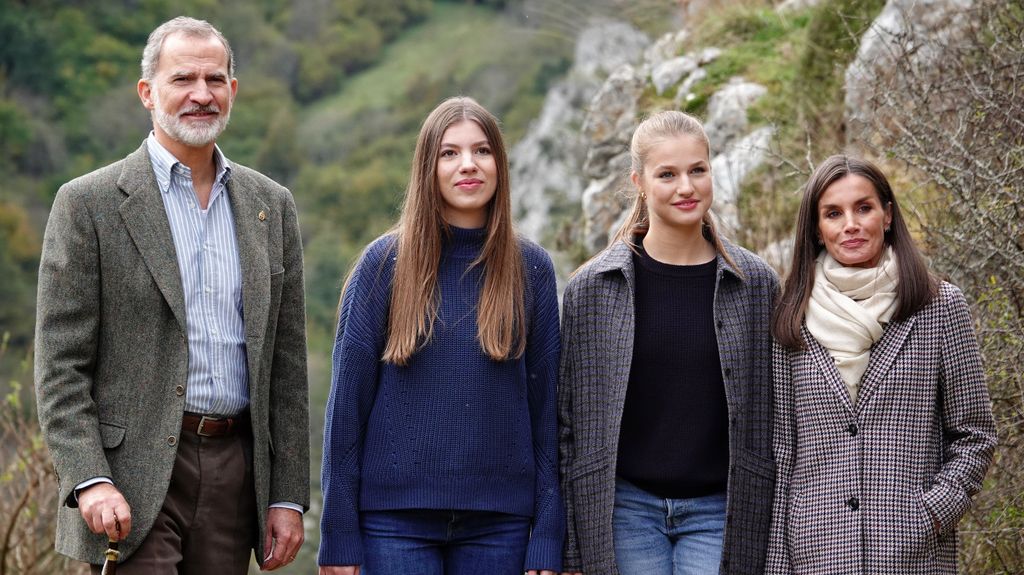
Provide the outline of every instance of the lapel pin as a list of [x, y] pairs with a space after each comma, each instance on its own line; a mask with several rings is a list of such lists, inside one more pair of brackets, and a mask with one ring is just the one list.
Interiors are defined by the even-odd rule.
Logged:
[[267, 216], [266, 215], [265, 211], [263, 211], [261, 210], [258, 214], [258, 219], [261, 221], [265, 221]]

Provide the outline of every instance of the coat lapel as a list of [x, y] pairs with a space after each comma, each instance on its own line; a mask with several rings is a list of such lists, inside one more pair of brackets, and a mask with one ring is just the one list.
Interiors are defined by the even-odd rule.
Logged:
[[807, 344], [807, 352], [817, 366], [828, 386], [838, 397], [845, 409], [850, 413], [854, 413], [854, 406], [844, 380], [835, 365], [835, 361], [828, 352], [807, 329], [804, 325], [802, 331], [804, 340]]
[[268, 225], [272, 216], [269, 207], [258, 197], [256, 183], [235, 168], [228, 184], [228, 189], [238, 246], [242, 278], [243, 313], [245, 329], [250, 388], [259, 380], [259, 369], [270, 301], [270, 273], [268, 253]]
[[624, 242], [620, 241], [597, 256], [594, 263], [596, 272], [604, 276], [607, 281], [603, 288], [601, 301], [608, 313], [607, 325], [614, 326], [608, 331], [611, 336], [608, 342], [612, 348], [602, 351], [603, 357], [614, 364], [608, 372], [615, 375], [606, 384], [610, 393], [609, 398], [610, 407], [608, 412], [610, 419], [604, 444], [617, 447], [618, 438], [625, 401], [633, 352], [635, 329], [635, 309], [634, 305], [635, 283], [635, 271], [633, 265], [633, 252]]
[[852, 413], [861, 413], [871, 396], [877, 389], [893, 365], [913, 326], [916, 317], [912, 317], [905, 320], [892, 323], [886, 328], [881, 339], [877, 342], [871, 352], [868, 366], [860, 382], [856, 404], [852, 402], [844, 381], [827, 350], [807, 331], [806, 326], [802, 328], [805, 341], [808, 345], [808, 352], [833, 391], [840, 396], [844, 406]]
[[868, 366], [862, 378], [858, 394], [857, 411], [863, 411], [872, 394], [876, 391], [895, 362], [910, 333], [915, 321], [916, 314], [905, 320], [889, 324], [885, 330], [882, 337], [875, 345], [871, 353]]
[[[741, 302], [742, 296], [733, 295], [733, 291], [742, 292], [744, 279], [722, 254], [718, 254], [716, 258], [717, 264], [714, 293], [713, 310], [715, 323], [719, 323], [720, 318], [742, 317], [747, 320]], [[729, 413], [745, 413], [749, 399], [746, 394], [753, 392], [748, 382], [742, 382], [737, 379], [725, 376], [723, 370], [722, 377]], [[729, 338], [717, 339], [718, 350], [728, 349], [731, 345]], [[726, 368], [726, 364], [721, 367]]]
[[150, 273], [180, 326], [182, 333], [186, 333], [186, 315], [183, 288], [170, 226], [146, 147], [145, 142], [141, 148], [128, 156], [116, 185], [129, 197], [118, 208], [127, 229]]

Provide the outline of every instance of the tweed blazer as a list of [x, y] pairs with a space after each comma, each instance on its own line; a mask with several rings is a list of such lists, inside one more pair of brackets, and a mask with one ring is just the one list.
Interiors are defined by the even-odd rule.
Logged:
[[[563, 300], [563, 344], [559, 388], [560, 474], [567, 511], [568, 534], [564, 556], [564, 570], [594, 575], [617, 574], [612, 527], [618, 442], [633, 351], [634, 333], [634, 272], [632, 252], [624, 242], [617, 242], [582, 267], [569, 282]], [[769, 324], [772, 302], [778, 290], [778, 276], [756, 255], [725, 241], [726, 251], [741, 270], [736, 270], [719, 254], [715, 292], [714, 317], [729, 417], [729, 461], [725, 539], [720, 573], [757, 575], [763, 572], [775, 472], [771, 454], [771, 343]]]
[[958, 288], [943, 282], [935, 300], [904, 321], [890, 323], [874, 346], [854, 404], [830, 355], [804, 327], [805, 350], [789, 351], [774, 347], [775, 401], [775, 454], [778, 471], [767, 572], [771, 574], [956, 574], [956, 526], [980, 488], [996, 443], [994, 423], [979, 352], [966, 300]]
[[[58, 479], [60, 508], [58, 512], [56, 550], [81, 561], [101, 564], [107, 537], [90, 533], [78, 510], [73, 490], [79, 483], [97, 476], [110, 476], [132, 508], [132, 530], [120, 549], [129, 557], [148, 534], [164, 500], [174, 464], [184, 407], [188, 352], [184, 295], [170, 228], [145, 144], [124, 159], [67, 183], [57, 193], [45, 230], [38, 285], [35, 372], [39, 417]], [[253, 462], [260, 536], [256, 544], [261, 547], [268, 503], [286, 501], [309, 507], [309, 442], [302, 253], [293, 197], [286, 189], [252, 170], [233, 163], [228, 189], [240, 253], [251, 416], [254, 443]]]

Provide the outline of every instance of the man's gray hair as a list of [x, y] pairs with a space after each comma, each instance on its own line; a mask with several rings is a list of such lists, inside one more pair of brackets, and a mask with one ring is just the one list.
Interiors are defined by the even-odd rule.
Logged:
[[142, 55], [141, 66], [142, 80], [150, 81], [154, 78], [164, 42], [169, 35], [176, 33], [182, 33], [189, 37], [204, 38], [215, 37], [223, 44], [227, 56], [229, 77], [234, 79], [234, 62], [233, 53], [229, 43], [222, 33], [208, 22], [184, 16], [179, 16], [162, 24], [150, 34]]

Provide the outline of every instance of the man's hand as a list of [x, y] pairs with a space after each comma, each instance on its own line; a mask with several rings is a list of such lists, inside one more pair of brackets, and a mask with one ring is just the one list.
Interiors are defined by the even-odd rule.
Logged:
[[318, 575], [360, 575], [360, 566], [356, 565], [354, 566], [320, 566], [319, 569]]
[[271, 571], [289, 563], [294, 560], [296, 555], [304, 540], [304, 531], [301, 513], [291, 509], [280, 507], [268, 508], [264, 548], [268, 554], [260, 570]]
[[127, 537], [131, 528], [131, 509], [121, 492], [113, 485], [109, 483], [98, 483], [89, 486], [78, 493], [77, 497], [80, 513], [92, 532], [99, 534], [105, 533], [110, 540], [120, 540]]

